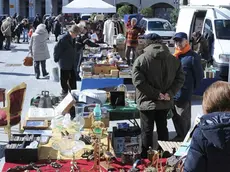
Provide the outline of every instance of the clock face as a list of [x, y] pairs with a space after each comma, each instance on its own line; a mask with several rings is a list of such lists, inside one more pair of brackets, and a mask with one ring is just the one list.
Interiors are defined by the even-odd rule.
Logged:
[[29, 127], [43, 127], [45, 124], [45, 122], [43, 121], [27, 121], [26, 126]]

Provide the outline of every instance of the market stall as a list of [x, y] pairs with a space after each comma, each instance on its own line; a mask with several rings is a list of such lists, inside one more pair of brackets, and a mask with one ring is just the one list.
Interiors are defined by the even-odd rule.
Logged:
[[62, 8], [62, 13], [116, 13], [116, 7], [113, 6], [101, 0], [75, 0], [73, 1]]

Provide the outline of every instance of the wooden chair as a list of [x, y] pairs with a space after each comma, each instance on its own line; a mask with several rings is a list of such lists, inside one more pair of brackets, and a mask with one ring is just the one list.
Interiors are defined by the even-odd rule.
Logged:
[[26, 86], [28, 86], [24, 83], [21, 83], [21, 84], [13, 88], [7, 92], [6, 97], [7, 106], [0, 108], [0, 127], [4, 128], [5, 132], [8, 134], [8, 138], [10, 141], [11, 133], [11, 127], [15, 125], [19, 124], [19, 132], [21, 128], [21, 116], [22, 108], [25, 96]]

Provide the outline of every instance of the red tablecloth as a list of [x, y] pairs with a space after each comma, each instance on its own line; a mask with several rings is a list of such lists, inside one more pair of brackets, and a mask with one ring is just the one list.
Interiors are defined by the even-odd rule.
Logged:
[[[93, 165], [93, 161], [81, 160], [77, 160], [78, 166], [82, 172], [85, 171], [89, 171], [92, 167]], [[111, 164], [112, 167], [114, 167], [114, 172], [119, 171], [119, 169], [125, 169], [127, 170], [131, 168], [133, 166], [129, 165], [123, 165], [118, 161], [116, 162]], [[61, 163], [63, 165], [61, 169], [60, 168], [60, 172], [65, 172], [70, 171], [70, 160], [66, 160]], [[12, 168], [19, 165], [23, 165], [23, 164], [5, 163], [3, 168], [2, 172], [6, 172], [9, 168]], [[42, 167], [41, 170], [47, 172], [55, 172], [56, 170], [54, 168], [49, 165]], [[144, 169], [145, 165], [139, 165], [138, 167], [142, 172]], [[166, 163], [166, 159], [161, 159], [163, 167]], [[101, 168], [103, 172], [104, 172], [108, 171], [103, 168]], [[36, 172], [35, 170], [31, 170], [30, 172]], [[45, 163], [41, 161], [40, 164]], [[144, 162], [147, 163], [147, 161]]]

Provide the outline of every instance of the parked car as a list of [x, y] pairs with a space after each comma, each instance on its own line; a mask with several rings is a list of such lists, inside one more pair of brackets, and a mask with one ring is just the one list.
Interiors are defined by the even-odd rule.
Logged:
[[89, 18], [90, 20], [91, 15], [92, 14], [80, 14], [81, 20], [88, 21]]
[[175, 31], [173, 27], [170, 22], [164, 19], [158, 18], [142, 18], [139, 23], [138, 25], [143, 28], [145, 29], [145, 35], [149, 34], [150, 33], [155, 33], [161, 36], [164, 42], [170, 46], [172, 46], [174, 45], [173, 36], [175, 35]]

